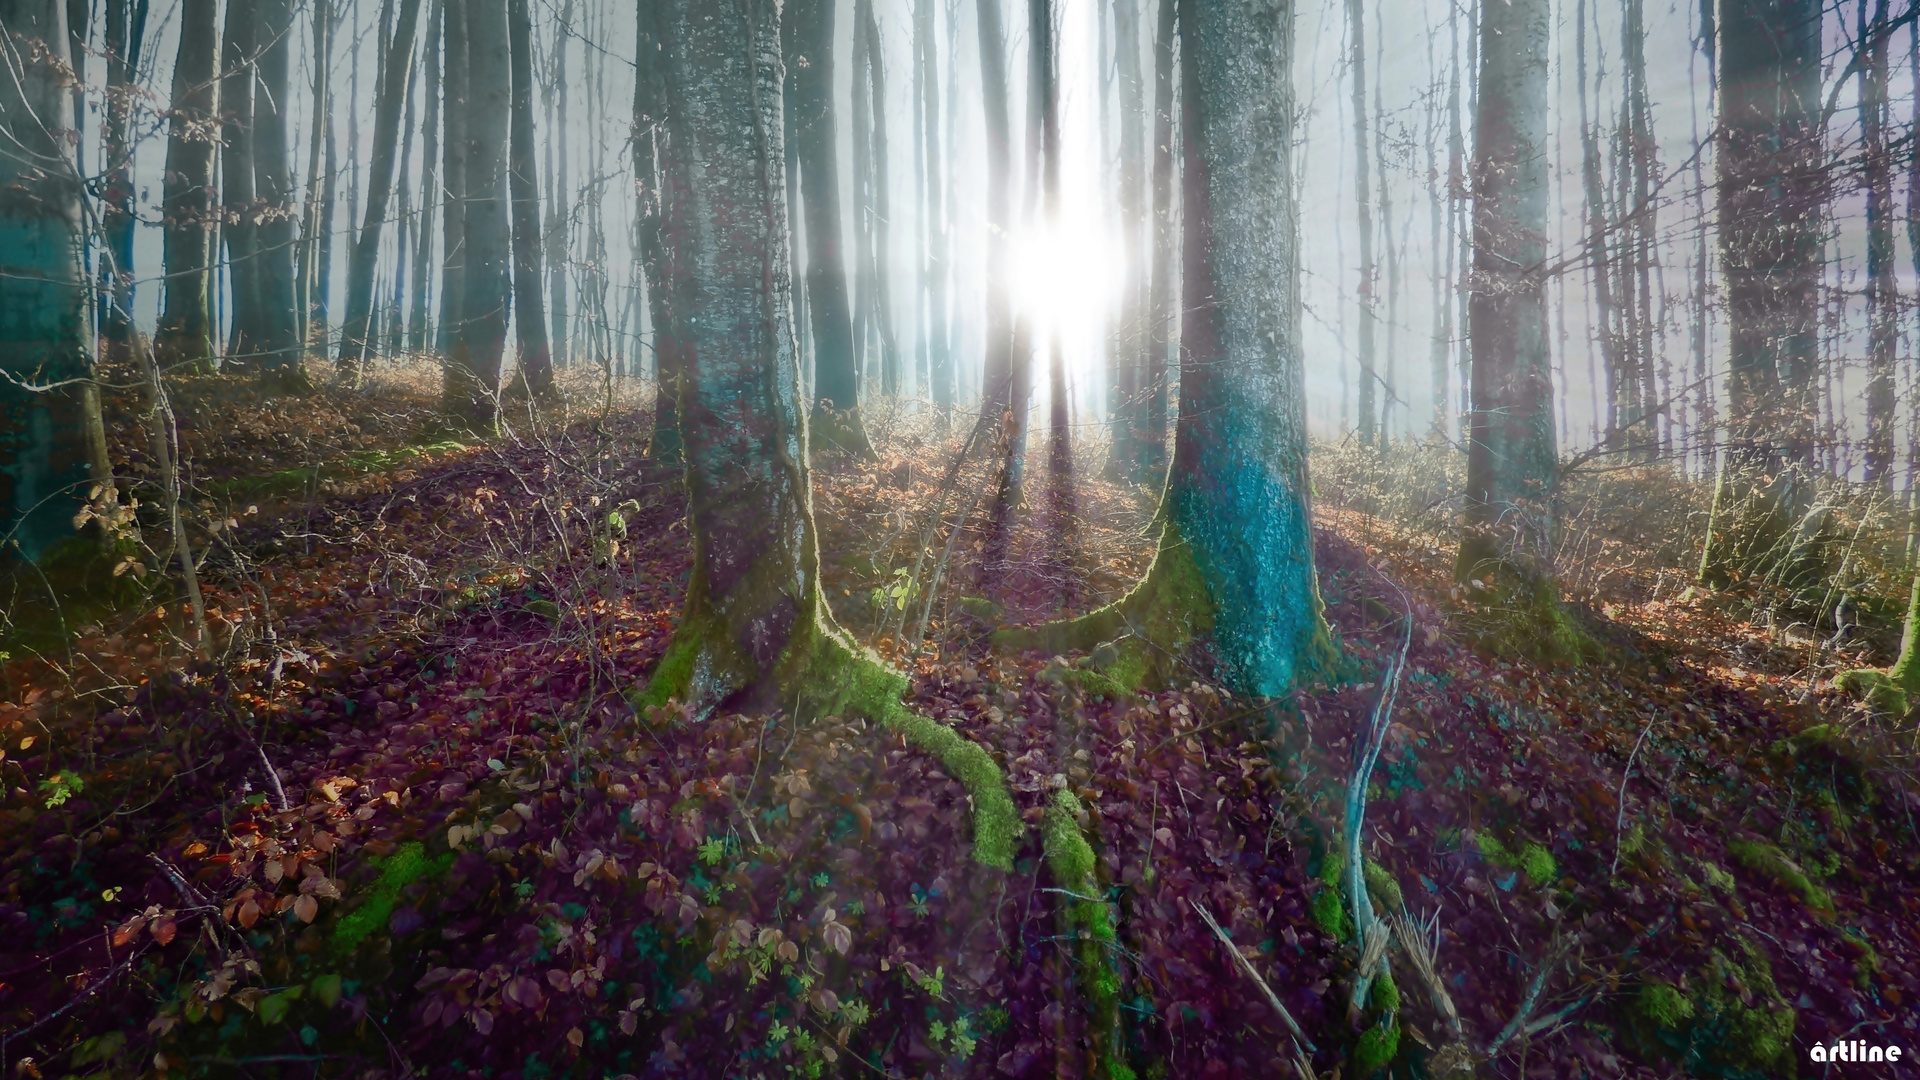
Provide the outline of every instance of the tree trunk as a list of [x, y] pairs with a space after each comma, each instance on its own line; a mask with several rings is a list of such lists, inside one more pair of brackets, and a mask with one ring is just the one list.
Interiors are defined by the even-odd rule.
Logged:
[[223, 147], [221, 151], [222, 234], [226, 245], [230, 326], [225, 364], [245, 368], [256, 362], [259, 345], [256, 339], [258, 281], [254, 253], [258, 215], [253, 160], [253, 116], [256, 46], [259, 18], [257, 0], [228, 0], [222, 48], [220, 91]]
[[680, 339], [667, 331], [673, 315], [664, 278], [667, 266], [662, 233], [663, 165], [661, 150], [667, 145], [665, 69], [658, 4], [638, 4], [637, 57], [634, 110], [634, 157], [636, 181], [636, 214], [642, 273], [644, 277], [653, 336], [656, 391], [654, 423], [648, 455], [658, 466], [678, 469], [684, 462], [677, 408], [683, 363], [678, 348]]
[[1146, 139], [1147, 135], [1146, 86], [1141, 60], [1141, 0], [1116, 0], [1113, 7], [1119, 100], [1119, 209], [1124, 267], [1115, 368], [1119, 418], [1115, 451], [1120, 460], [1115, 474], [1130, 479], [1158, 479], [1151, 474], [1158, 456], [1150, 446], [1153, 436], [1148, 429], [1145, 374], [1150, 366], [1154, 339], [1148, 324], [1151, 249], [1143, 244], [1148, 228]]
[[1870, 22], [1862, 0], [1860, 38], [1867, 57], [1861, 66], [1859, 104], [1862, 131], [1863, 183], [1866, 193], [1868, 362], [1866, 460], [1865, 481], [1890, 493], [1894, 467], [1895, 375], [1900, 300], [1896, 283], [1892, 163], [1888, 146], [1888, 0], [1876, 0]]
[[414, 354], [423, 353], [427, 347], [428, 315], [431, 257], [433, 247], [435, 203], [440, 194], [438, 186], [440, 111], [443, 86], [441, 61], [445, 0], [434, 0], [425, 40], [426, 66], [426, 111], [421, 134], [423, 141], [418, 234], [414, 247], [407, 338], [407, 349]]
[[105, 246], [102, 271], [104, 311], [101, 323], [102, 336], [121, 359], [126, 358], [126, 346], [132, 332], [134, 217], [134, 195], [129, 128], [134, 82], [143, 43], [148, 4], [145, 0], [109, 0], [106, 6], [107, 96], [103, 129], [104, 154], [101, 199]]
[[399, 152], [396, 165], [395, 188], [399, 203], [395, 216], [397, 237], [395, 261], [388, 308], [385, 348], [386, 355], [398, 357], [405, 349], [406, 311], [404, 307], [410, 267], [419, 232], [412, 202], [413, 188], [409, 176], [416, 117], [416, 94], [420, 64], [417, 56], [410, 56], [406, 71], [406, 84]]
[[1292, 9], [1263, 0], [1210, 0], [1180, 4], [1183, 245], [1183, 311], [1180, 400], [1173, 458], [1159, 515], [1163, 530], [1155, 560], [1142, 583], [1123, 600], [1078, 619], [1029, 632], [1002, 632], [999, 642], [1055, 652], [1112, 642], [1121, 658], [1107, 669], [1143, 685], [1187, 677], [1196, 639], [1209, 638], [1221, 679], [1237, 694], [1277, 697], [1326, 670], [1334, 659], [1319, 601], [1312, 550], [1305, 380], [1300, 351], [1295, 179], [1292, 165], [1295, 113], [1290, 74]]
[[1579, 641], [1562, 614], [1550, 564], [1557, 468], [1544, 270], [1547, 223], [1547, 52], [1549, 9], [1547, 0], [1486, 4], [1481, 12], [1480, 65], [1475, 123], [1473, 266], [1470, 318], [1472, 349], [1468, 476], [1462, 536], [1456, 574], [1500, 621], [1489, 627], [1488, 644], [1495, 648], [1562, 656], [1579, 652]]
[[1611, 257], [1607, 234], [1606, 203], [1602, 188], [1597, 119], [1588, 120], [1587, 0], [1579, 0], [1576, 11], [1576, 81], [1582, 149], [1582, 188], [1587, 222], [1586, 255], [1597, 312], [1593, 329], [1607, 378], [1607, 411], [1606, 440], [1616, 444], [1621, 438], [1617, 388], [1620, 363], [1618, 356], [1618, 337], [1613, 333], [1614, 319]]
[[1011, 296], [1012, 174], [1011, 127], [1006, 50], [1000, 0], [976, 0], [986, 151], [986, 253], [987, 268], [983, 371], [983, 416], [996, 423], [1012, 403], [1014, 339]]
[[255, 232], [257, 247], [253, 260], [255, 316], [253, 323], [258, 357], [253, 364], [285, 390], [306, 388], [295, 282], [294, 196], [287, 118], [292, 102], [290, 75], [293, 0], [256, 0], [260, 31], [256, 94], [253, 110], [253, 139], [254, 189], [259, 202], [260, 223]]
[[155, 337], [156, 360], [165, 367], [210, 366], [213, 356], [209, 310], [209, 233], [213, 216], [213, 145], [201, 133], [214, 118], [217, 71], [215, 0], [182, 0], [181, 27], [172, 83], [168, 144], [163, 190], [164, 308]]
[[566, 0], [560, 12], [560, 24], [556, 29], [549, 75], [554, 116], [549, 139], [557, 165], [550, 175], [545, 257], [550, 305], [550, 350], [556, 364], [562, 368], [571, 364], [572, 354], [569, 333], [569, 201], [571, 197], [568, 142], [568, 117], [567, 42], [573, 29], [574, 0]]
[[[449, 357], [459, 336], [465, 301], [465, 267], [466, 175], [467, 140], [466, 127], [469, 82], [465, 0], [456, 0], [445, 8], [444, 19], [442, 110], [444, 170], [445, 174], [442, 201], [443, 262], [437, 351]], [[449, 402], [459, 384], [450, 368], [446, 368], [444, 392]]]
[[507, 178], [508, 134], [511, 105], [511, 64], [505, 0], [469, 0], [466, 23], [469, 106], [466, 110], [464, 289], [463, 315], [448, 364], [448, 411], [477, 431], [492, 431], [496, 422], [496, 402], [505, 347], [511, 252]]
[[[795, 7], [787, 57], [787, 92], [793, 95], [793, 124], [798, 142], [796, 154], [801, 169], [800, 186], [808, 247], [805, 291], [813, 337], [815, 433], [856, 453], [871, 453], [858, 417], [859, 381], [842, 238], [836, 129], [833, 100], [833, 53], [835, 0], [789, 0]], [[835, 412], [849, 415], [845, 422], [831, 414]]]
[[318, 231], [321, 227], [319, 212], [323, 184], [322, 169], [328, 164], [323, 154], [330, 113], [330, 46], [331, 0], [314, 0], [312, 25], [313, 110], [310, 123], [307, 171], [307, 190], [304, 199], [296, 276], [299, 342], [303, 353], [312, 347], [312, 327], [317, 284]]
[[383, 79], [376, 105], [374, 138], [368, 172], [364, 220], [354, 244], [349, 270], [347, 304], [338, 362], [343, 376], [356, 377], [375, 344], [372, 328], [379, 247], [393, 185], [406, 79], [411, 63], [420, 0], [402, 0], [386, 51], [383, 70], [391, 77]]
[[511, 162], [512, 234], [514, 273], [515, 320], [518, 352], [518, 381], [533, 395], [544, 398], [553, 393], [553, 369], [543, 297], [540, 204], [536, 171], [532, 97], [532, 29], [526, 0], [509, 0], [509, 27], [512, 74]]
[[1360, 266], [1358, 289], [1358, 430], [1361, 447], [1371, 447], [1376, 442], [1377, 400], [1375, 342], [1375, 292], [1378, 277], [1373, 254], [1373, 231], [1368, 149], [1368, 111], [1366, 101], [1364, 9], [1362, 0], [1345, 0], [1348, 26], [1349, 50], [1348, 75], [1351, 81], [1351, 102], [1355, 163], [1354, 183]]
[[1176, 316], [1173, 273], [1176, 248], [1173, 201], [1175, 174], [1174, 143], [1174, 74], [1175, 0], [1158, 0], [1155, 45], [1155, 77], [1152, 183], [1152, 264], [1148, 301], [1151, 326], [1148, 351], [1140, 378], [1146, 416], [1139, 463], [1143, 476], [1157, 476], [1165, 469], [1168, 422], [1168, 369]]
[[926, 364], [927, 392], [943, 418], [949, 414], [954, 403], [954, 372], [947, 308], [947, 285], [949, 274], [947, 210], [941, 152], [941, 110], [939, 92], [939, 51], [935, 42], [933, 16], [934, 0], [915, 0], [914, 17], [915, 70], [919, 94], [920, 119], [917, 158], [921, 165], [924, 196], [920, 220], [928, 252], [921, 273], [922, 302], [926, 311]]
[[98, 404], [87, 347], [86, 288], [80, 254], [83, 241], [82, 192], [73, 146], [63, 135], [70, 121], [68, 20], [62, 0], [0, 0], [0, 19], [22, 63], [0, 82], [0, 128], [9, 149], [0, 159], [0, 287], [0, 433], [0, 506], [4, 506], [5, 528], [0, 533], [0, 562], [14, 557], [36, 562], [56, 545], [75, 536], [74, 517], [89, 500], [89, 480], [110, 484], [111, 477], [92, 475]]

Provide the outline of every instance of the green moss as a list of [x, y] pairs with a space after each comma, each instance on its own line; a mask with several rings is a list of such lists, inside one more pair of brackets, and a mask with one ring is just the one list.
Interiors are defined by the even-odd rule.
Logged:
[[1519, 871], [1535, 886], [1547, 885], [1557, 879], [1557, 864], [1549, 850], [1537, 842], [1525, 842], [1518, 853], [1514, 853], [1491, 832], [1483, 830], [1475, 834], [1475, 844], [1482, 855], [1490, 863], [1500, 868]]
[[1521, 566], [1502, 556], [1489, 535], [1471, 536], [1462, 543], [1456, 567], [1456, 579], [1469, 587], [1470, 608], [1461, 613], [1460, 620], [1482, 649], [1495, 655], [1521, 656], [1544, 661], [1575, 662], [1600, 655], [1601, 646], [1572, 620], [1559, 596], [1558, 585], [1545, 573]]
[[1373, 985], [1369, 1003], [1375, 1011], [1382, 1014], [1390, 1014], [1399, 1012], [1401, 1001], [1401, 995], [1390, 969], [1383, 964], [1380, 969], [1381, 973]]
[[1309, 914], [1314, 922], [1323, 932], [1337, 940], [1345, 940], [1354, 934], [1351, 919], [1346, 911], [1337, 888], [1327, 885], [1317, 890], [1309, 900]]
[[1404, 905], [1401, 889], [1391, 873], [1371, 859], [1366, 859], [1363, 871], [1368, 891], [1376, 909], [1385, 912], [1399, 911]]
[[1096, 1048], [1100, 1071], [1112, 1080], [1134, 1075], [1123, 1059], [1119, 1005], [1120, 982], [1112, 953], [1115, 935], [1109, 904], [1096, 898], [1100, 895], [1095, 852], [1077, 824], [1084, 808], [1070, 791], [1060, 789], [1045, 808], [1042, 825], [1043, 852], [1056, 885], [1072, 894], [1062, 897], [1067, 922], [1077, 937], [1076, 964], [1088, 1011], [1088, 1037]]
[[670, 701], [684, 697], [691, 686], [695, 665], [702, 647], [698, 636], [691, 634], [683, 635], [677, 632], [665, 653], [658, 662], [646, 685], [630, 696], [635, 709], [664, 706]]
[[1702, 872], [1707, 884], [1715, 890], [1731, 895], [1737, 889], [1737, 882], [1731, 874], [1717, 864], [1710, 862], [1701, 862]]
[[1050, 805], [1045, 808], [1042, 829], [1043, 849], [1054, 877], [1064, 887], [1082, 892], [1082, 886], [1092, 884], [1095, 867], [1095, 854], [1080, 831], [1076, 818], [1083, 810], [1077, 798], [1070, 791], [1062, 790], [1056, 793]]
[[1640, 1014], [1661, 1028], [1678, 1030], [1696, 1015], [1694, 1004], [1674, 987], [1663, 983], [1649, 982], [1642, 986], [1635, 1004]]
[[411, 842], [403, 845], [391, 855], [377, 861], [379, 874], [363, 904], [340, 919], [335, 928], [332, 945], [338, 953], [350, 953], [371, 935], [386, 927], [397, 905], [402, 889], [418, 881], [443, 874], [453, 861], [453, 852], [447, 852], [433, 859], [426, 858], [424, 844]]
[[1799, 896], [1807, 907], [1824, 920], [1834, 917], [1835, 909], [1830, 895], [1807, 876], [1805, 872], [1778, 848], [1763, 841], [1736, 838], [1728, 843], [1729, 853], [1738, 864], [1757, 874], [1774, 880]]
[[1354, 1062], [1354, 1076], [1359, 1077], [1371, 1076], [1390, 1063], [1398, 1053], [1400, 1034], [1397, 1025], [1391, 1024], [1384, 1026], [1372, 1026], [1362, 1034], [1355, 1049]]

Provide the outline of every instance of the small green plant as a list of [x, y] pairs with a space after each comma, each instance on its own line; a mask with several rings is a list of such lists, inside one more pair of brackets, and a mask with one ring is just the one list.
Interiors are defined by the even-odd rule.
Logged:
[[65, 803], [74, 795], [84, 790], [85, 785], [81, 777], [71, 770], [64, 769], [39, 782], [39, 790], [46, 795], [45, 806], [50, 809], [57, 807]]

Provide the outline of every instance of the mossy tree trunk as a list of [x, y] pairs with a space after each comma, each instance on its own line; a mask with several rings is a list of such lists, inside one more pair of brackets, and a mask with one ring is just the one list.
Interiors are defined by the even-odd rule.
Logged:
[[834, 624], [821, 596], [816, 535], [810, 501], [807, 418], [793, 328], [782, 118], [781, 53], [775, 4], [757, 2], [716, 11], [698, 0], [652, 2], [663, 116], [655, 146], [660, 174], [663, 251], [657, 288], [664, 290], [666, 316], [655, 331], [682, 363], [677, 384], [694, 564], [676, 636], [638, 701], [651, 705], [677, 699], [702, 717], [725, 705], [796, 707], [804, 713], [852, 712], [884, 724], [939, 759], [973, 797], [976, 859], [993, 866], [1009, 867], [1019, 820], [998, 768], [984, 751], [943, 725], [908, 713], [900, 701], [906, 679], [857, 649]]
[[1456, 577], [1469, 584], [1489, 618], [1484, 638], [1489, 647], [1556, 656], [1578, 651], [1579, 641], [1562, 614], [1551, 568], [1555, 491], [1558, 478], [1544, 269], [1547, 216], [1548, 5], [1545, 0], [1515, 0], [1487, 6], [1481, 19], [1473, 192], [1473, 265], [1469, 319], [1471, 344], [1468, 482]]
[[208, 303], [208, 266], [213, 186], [213, 144], [204, 133], [214, 114], [217, 67], [216, 0], [183, 0], [180, 10], [180, 32], [172, 83], [163, 202], [164, 307], [155, 338], [156, 359], [165, 367], [211, 364], [213, 354]]
[[80, 254], [83, 235], [80, 180], [69, 140], [69, 39], [65, 5], [59, 0], [0, 0], [0, 27], [15, 38], [12, 54], [22, 62], [0, 81], [0, 129], [9, 149], [0, 155], [0, 375], [0, 501], [7, 522], [0, 536], [0, 561], [12, 555], [36, 561], [57, 543], [74, 537], [74, 516], [88, 500], [92, 432], [96, 429], [98, 404], [86, 342], [85, 289]]
[[1184, 304], [1180, 405], [1155, 562], [1140, 585], [1124, 599], [1082, 618], [1000, 638], [1005, 645], [1062, 651], [1114, 642], [1102, 681], [1122, 690], [1164, 680], [1184, 667], [1195, 645], [1205, 642], [1224, 682], [1237, 693], [1278, 697], [1323, 670], [1334, 658], [1319, 602], [1312, 551], [1303, 366], [1298, 344], [1298, 253], [1292, 164], [1291, 20], [1263, 0], [1223, 0], [1219, 3], [1181, 5]]

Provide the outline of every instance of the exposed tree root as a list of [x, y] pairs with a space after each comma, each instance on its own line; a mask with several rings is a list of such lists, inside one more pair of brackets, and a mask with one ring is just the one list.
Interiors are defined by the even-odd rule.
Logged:
[[[1015, 845], [1024, 830], [1000, 768], [984, 749], [945, 724], [909, 710], [901, 700], [908, 686], [906, 677], [856, 645], [820, 612], [816, 595], [813, 615], [796, 625], [778, 664], [747, 690], [785, 701], [797, 700], [813, 715], [853, 713], [902, 736], [911, 744], [932, 755], [967, 790], [972, 802], [974, 858], [983, 865], [1010, 871]], [[636, 706], [662, 705], [671, 700], [700, 701], [717, 697], [712, 682], [720, 671], [738, 664], [740, 657], [716, 620], [690, 627], [684, 623], [645, 688], [634, 694]]]
[[1600, 648], [1570, 617], [1560, 599], [1552, 576], [1500, 553], [1491, 537], [1479, 536], [1462, 541], [1455, 578], [1467, 587], [1469, 606], [1459, 620], [1485, 652], [1501, 656], [1521, 656], [1540, 661], [1575, 661], [1596, 655]]
[[1894, 665], [1888, 669], [1862, 668], [1844, 672], [1835, 678], [1835, 685], [1868, 702], [1875, 708], [1898, 717], [1905, 717], [1920, 701], [1920, 641], [1915, 640], [1920, 637], [1920, 578], [1915, 579], [1903, 630], [1901, 649]]
[[1036, 650], [1057, 654], [1079, 651], [1091, 653], [1090, 666], [1075, 675], [1087, 691], [1118, 698], [1169, 682], [1183, 668], [1192, 643], [1212, 631], [1214, 606], [1193, 555], [1178, 530], [1163, 514], [1162, 534], [1153, 564], [1134, 590], [1113, 603], [1079, 617], [1035, 627], [1003, 629], [992, 636], [996, 647], [1013, 651]]
[[1107, 902], [1097, 876], [1095, 852], [1078, 824], [1085, 810], [1070, 790], [1058, 790], [1044, 812], [1041, 832], [1046, 862], [1061, 895], [1062, 934], [1072, 940], [1077, 984], [1086, 1003], [1088, 1041], [1094, 1050], [1093, 1074], [1113, 1080], [1132, 1080], [1136, 1073], [1126, 1061], [1124, 1031], [1120, 1016], [1120, 976], [1116, 957], [1117, 939], [1113, 906]]

